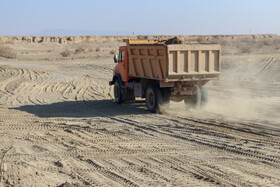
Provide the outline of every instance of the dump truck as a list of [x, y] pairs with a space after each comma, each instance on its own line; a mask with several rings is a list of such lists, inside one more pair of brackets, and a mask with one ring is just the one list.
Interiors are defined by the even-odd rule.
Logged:
[[208, 92], [205, 84], [210, 80], [218, 79], [221, 65], [220, 61], [221, 49], [220, 45], [212, 44], [184, 44], [176, 38], [165, 40], [148, 40], [125, 39], [126, 46], [119, 47], [119, 55], [114, 54], [114, 62], [117, 63], [113, 71], [113, 77], [109, 84], [114, 86], [114, 101], [119, 104], [135, 100], [136, 97], [145, 98], [147, 109], [153, 113], [161, 113], [163, 106], [168, 106], [171, 101], [179, 102], [184, 101], [186, 107], [199, 107], [206, 104], [208, 100]]

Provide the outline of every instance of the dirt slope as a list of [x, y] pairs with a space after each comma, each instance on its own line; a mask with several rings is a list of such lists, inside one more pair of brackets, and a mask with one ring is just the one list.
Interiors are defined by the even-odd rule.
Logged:
[[[176, 35], [145, 35], [129, 36], [125, 35], [107, 36], [99, 36], [92, 35], [88, 36], [0, 36], [0, 43], [13, 43], [17, 44], [24, 43], [33, 43], [37, 44], [40, 43], [69, 44], [73, 44], [89, 42], [122, 42], [123, 39], [168, 39], [174, 37]], [[184, 41], [187, 40], [191, 41], [198, 40], [202, 41], [208, 40], [210, 41], [223, 39], [222, 40], [234, 41], [253, 40], [272, 40], [279, 39], [280, 36], [275, 34], [256, 34], [254, 35], [181, 35], [177, 36]]]
[[[272, 186], [278, 186], [280, 182], [280, 121], [279, 117], [280, 105], [278, 74], [272, 75], [279, 62], [278, 57], [264, 57], [260, 64], [253, 59], [252, 64], [241, 63], [244, 69], [256, 63], [260, 66], [248, 76], [244, 76], [251, 71], [242, 72], [235, 68], [225, 69], [221, 79], [208, 85], [210, 100], [209, 106], [201, 110], [196, 111], [184, 109], [183, 103], [171, 103], [171, 108], [161, 115], [147, 113], [143, 99], [130, 104], [116, 105], [112, 100], [112, 88], [107, 85], [111, 76], [113, 64], [111, 58], [102, 58], [91, 60], [46, 61], [18, 61], [14, 60], [0, 61], [0, 166], [1, 186], [114, 186]], [[222, 59], [227, 64], [227, 56]]]

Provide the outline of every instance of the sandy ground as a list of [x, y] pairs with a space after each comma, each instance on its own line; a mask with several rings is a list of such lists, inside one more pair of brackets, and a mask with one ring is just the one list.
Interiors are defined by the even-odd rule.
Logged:
[[[59, 55], [66, 47], [48, 46], [41, 44], [18, 45], [13, 47], [19, 55], [17, 59], [7, 60], [3, 57], [0, 61], [0, 167], [1, 186], [163, 186], [279, 186], [280, 182], [280, 82], [280, 59], [278, 54], [230, 55], [223, 55], [223, 73], [220, 80], [208, 83], [209, 105], [201, 110], [185, 110], [183, 103], [174, 103], [162, 114], [151, 114], [146, 111], [144, 100], [138, 100], [134, 103], [119, 105], [113, 102], [112, 88], [107, 84], [112, 75], [113, 61], [109, 51], [120, 44], [95, 44], [92, 51], [87, 49], [82, 53], [76, 54], [74, 48], [66, 48], [74, 53], [64, 58]], [[101, 45], [100, 51], [94, 49]]]

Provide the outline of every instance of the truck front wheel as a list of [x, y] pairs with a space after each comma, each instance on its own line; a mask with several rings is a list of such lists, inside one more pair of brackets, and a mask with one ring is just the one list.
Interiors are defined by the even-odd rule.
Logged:
[[119, 79], [117, 79], [114, 84], [114, 95], [115, 101], [117, 104], [121, 104], [122, 103], [122, 99], [121, 86]]
[[162, 96], [159, 88], [158, 87], [154, 85], [151, 85], [147, 88], [146, 93], [146, 105], [148, 110], [153, 113], [160, 113], [160, 106], [162, 103]]

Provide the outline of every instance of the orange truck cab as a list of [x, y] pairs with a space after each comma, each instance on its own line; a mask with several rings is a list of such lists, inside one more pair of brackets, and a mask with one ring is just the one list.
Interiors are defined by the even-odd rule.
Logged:
[[129, 39], [124, 41], [128, 45], [119, 47], [119, 55], [114, 55], [114, 60], [116, 64], [113, 71], [113, 77], [109, 84], [114, 86], [114, 96], [115, 102], [119, 104], [135, 100], [136, 97], [145, 98], [147, 108], [150, 112], [157, 113], [161, 113], [163, 105], [169, 106], [170, 100], [177, 102], [183, 101], [187, 107], [198, 107], [206, 104], [208, 100], [208, 94], [205, 85], [209, 80], [213, 80], [218, 78], [220, 74], [220, 55], [221, 47], [217, 45], [182, 44], [177, 38], [172, 38], [168, 40], [133, 40]]
[[129, 66], [128, 60], [128, 56], [127, 47], [125, 46], [121, 46], [119, 49], [119, 56], [115, 55], [114, 58], [115, 63], [117, 63], [117, 64], [114, 68], [114, 75], [118, 74], [120, 75], [122, 82], [123, 80], [125, 87], [126, 85], [127, 87], [128, 81], [131, 77], [128, 76], [128, 64]]

